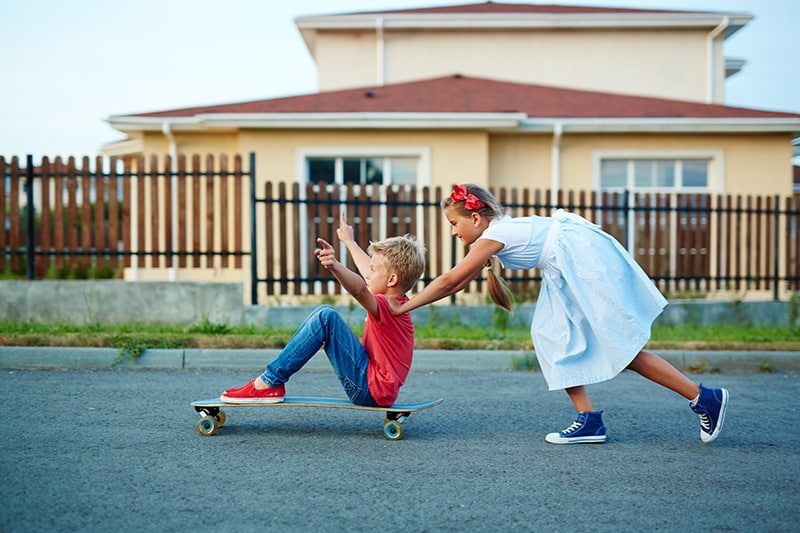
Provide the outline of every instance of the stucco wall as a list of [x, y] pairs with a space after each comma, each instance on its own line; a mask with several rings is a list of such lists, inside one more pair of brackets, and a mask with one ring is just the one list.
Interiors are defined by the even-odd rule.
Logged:
[[[242, 153], [257, 151], [257, 175], [260, 183], [268, 180], [293, 182], [303, 173], [302, 161], [298, 159], [299, 150], [342, 148], [356, 151], [360, 148], [374, 150], [383, 147], [390, 153], [392, 147], [426, 148], [430, 154], [430, 166], [422, 171], [425, 185], [448, 187], [451, 183], [468, 181], [505, 187], [549, 188], [552, 183], [552, 134], [491, 134], [475, 131], [344, 131], [340, 132], [281, 130], [241, 133], [238, 146]], [[710, 189], [714, 194], [791, 194], [791, 144], [788, 136], [772, 135], [715, 135], [635, 134], [606, 135], [565, 133], [560, 142], [561, 189], [587, 190], [596, 187], [598, 174], [597, 163], [600, 157], [653, 158], [669, 158], [704, 157], [710, 160]]]
[[[409, 31], [385, 30], [384, 35], [386, 84], [457, 74], [504, 80], [697, 101], [705, 101], [707, 97], [707, 32], [699, 30], [648, 31], [638, 30], [548, 30], [526, 31]], [[319, 70], [319, 89], [326, 90], [372, 85], [378, 80], [377, 46], [374, 31], [364, 32], [318, 31], [314, 55]]]
[[317, 66], [318, 76], [318, 87], [320, 91], [335, 90], [345, 88], [370, 86], [378, 83], [377, 64], [377, 51], [376, 36], [373, 32], [333, 31], [327, 31], [317, 35], [316, 44], [313, 54]]

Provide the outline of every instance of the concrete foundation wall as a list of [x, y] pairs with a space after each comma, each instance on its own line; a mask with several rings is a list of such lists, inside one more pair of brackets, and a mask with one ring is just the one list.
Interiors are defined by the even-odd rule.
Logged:
[[[242, 304], [243, 284], [233, 283], [182, 282], [132, 282], [103, 280], [99, 281], [0, 281], [0, 321], [81, 324], [110, 324], [147, 323], [192, 325], [204, 322], [234, 326], [247, 325], [269, 325], [277, 327], [297, 327], [315, 306], [276, 307], [246, 306]], [[719, 324], [788, 325], [793, 316], [795, 325], [800, 325], [795, 302], [727, 302], [696, 300], [673, 300], [656, 322], [662, 326], [688, 324], [708, 325]], [[415, 310], [412, 314], [418, 325], [434, 324], [441, 325], [460, 323], [481, 327], [501, 321], [526, 327], [530, 324], [535, 305], [523, 304], [510, 316], [492, 306], [430, 306]], [[335, 306], [351, 325], [363, 323], [366, 313], [358, 306]]]

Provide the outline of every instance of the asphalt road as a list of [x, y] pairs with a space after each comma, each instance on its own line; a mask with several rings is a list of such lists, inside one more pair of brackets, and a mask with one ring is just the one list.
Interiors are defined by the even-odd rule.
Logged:
[[[741, 374], [701, 376], [707, 384], [728, 387], [732, 400], [723, 433], [712, 445], [700, 443], [698, 421], [683, 399], [630, 373], [590, 388], [596, 407], [604, 409], [610, 440], [602, 445], [553, 446], [544, 442], [545, 433], [566, 427], [574, 416], [564, 392], [547, 392], [540, 373], [476, 372], [412, 373], [399, 400], [411, 402], [444, 396], [444, 404], [412, 415], [404, 424], [405, 438], [391, 443], [382, 437], [382, 413], [308, 408], [229, 408], [226, 423], [214, 437], [201, 437], [195, 428], [198, 417], [189, 404], [249, 380], [251, 372], [227, 370], [0, 371], [0, 400], [5, 409], [0, 440], [0, 532], [58, 531], [492, 531], [796, 531], [800, 522], [800, 426], [796, 422], [798, 374]], [[286, 386], [290, 395], [343, 395], [332, 373], [301, 372]]]

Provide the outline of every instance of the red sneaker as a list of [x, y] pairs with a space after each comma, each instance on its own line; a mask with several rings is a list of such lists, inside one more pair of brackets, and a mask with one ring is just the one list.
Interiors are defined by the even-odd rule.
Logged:
[[277, 387], [271, 387], [259, 390], [254, 387], [254, 379], [243, 387], [226, 390], [220, 397], [223, 402], [234, 403], [254, 403], [258, 404], [265, 403], [278, 403], [283, 402], [285, 394], [285, 388], [283, 384]]

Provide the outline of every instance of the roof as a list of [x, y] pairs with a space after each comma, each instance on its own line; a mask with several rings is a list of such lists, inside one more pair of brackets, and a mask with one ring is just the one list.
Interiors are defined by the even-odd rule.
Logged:
[[307, 44], [313, 42], [313, 32], [319, 30], [361, 29], [365, 31], [375, 31], [378, 26], [385, 29], [400, 28], [460, 28], [465, 29], [508, 28], [538, 28], [603, 27], [607, 28], [640, 27], [689, 27], [714, 28], [724, 22], [726, 39], [752, 20], [752, 15], [745, 13], [651, 9], [635, 9], [607, 7], [569, 6], [563, 5], [484, 2], [479, 3], [422, 8], [358, 12], [338, 14], [299, 16], [294, 20]]
[[445, 77], [371, 87], [330, 91], [297, 96], [142, 113], [127, 116], [158, 119], [196, 117], [201, 115], [272, 114], [412, 113], [499, 114], [520, 114], [533, 118], [586, 119], [654, 118], [779, 119], [799, 119], [800, 114], [788, 113], [692, 102], [545, 86], [455, 75]]
[[[546, 4], [532, 4], [486, 2], [457, 5], [377, 11], [368, 11], [353, 13], [352, 14], [461, 14], [469, 13], [490, 14], [526, 13], [547, 14], [626, 13], [688, 13], [684, 10], [641, 9], [589, 6], [581, 6]], [[689, 14], [695, 11], [688, 11]]]

